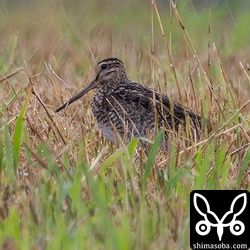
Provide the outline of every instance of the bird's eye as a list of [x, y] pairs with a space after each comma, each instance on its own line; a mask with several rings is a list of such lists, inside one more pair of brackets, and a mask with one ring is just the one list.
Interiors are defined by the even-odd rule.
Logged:
[[106, 64], [102, 64], [101, 67], [101, 69], [107, 69], [108, 65]]

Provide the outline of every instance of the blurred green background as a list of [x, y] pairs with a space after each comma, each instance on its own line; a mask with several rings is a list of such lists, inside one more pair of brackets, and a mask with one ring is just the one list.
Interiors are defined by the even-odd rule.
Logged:
[[[93, 56], [98, 59], [112, 55], [125, 59], [129, 57], [133, 65], [133, 58], [131, 47], [134, 47], [134, 56], [149, 54], [152, 42], [151, 27], [151, 1], [134, 0], [130, 1], [112, 0], [90, 1], [19, 1], [1, 0], [0, 5], [1, 9], [0, 14], [0, 36], [1, 55], [11, 52], [8, 47], [17, 45], [22, 47], [22, 54], [20, 59], [30, 62], [45, 59], [51, 59], [51, 50], [57, 58], [74, 54], [83, 58]], [[177, 7], [195, 46], [201, 54], [206, 54], [208, 41], [215, 43], [219, 52], [226, 56], [242, 53], [243, 61], [249, 52], [250, 40], [249, 24], [250, 20], [250, 0], [216, 0], [212, 1], [200, 0], [182, 0], [177, 2]], [[175, 18], [171, 18], [168, 1], [156, 1], [162, 20], [167, 39], [170, 40], [170, 31], [172, 53], [177, 56], [183, 53], [183, 36]], [[165, 50], [158, 23], [154, 12], [155, 57], [164, 54]], [[208, 24], [210, 24], [211, 34], [208, 33]], [[19, 61], [20, 65], [24, 62]]]

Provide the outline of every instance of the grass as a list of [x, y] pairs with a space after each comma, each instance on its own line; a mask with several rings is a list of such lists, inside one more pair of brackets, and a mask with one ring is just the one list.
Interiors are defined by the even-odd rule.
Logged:
[[[198, 10], [184, 1], [175, 7], [153, 2], [149, 4], [108, 1], [101, 3], [93, 1], [89, 4], [78, 2], [74, 4], [54, 1], [54, 4], [13, 5], [9, 2], [2, 5], [1, 23], [0, 90], [1, 101], [0, 108], [0, 245], [3, 249], [189, 249], [189, 195], [193, 189], [249, 189], [250, 142], [249, 123], [249, 101], [250, 91], [249, 63], [247, 55], [249, 51], [248, 12], [236, 6], [217, 6], [210, 10]], [[118, 147], [108, 142], [97, 129], [89, 105], [90, 94], [57, 115], [53, 112], [57, 107], [89, 82], [94, 74], [93, 70], [97, 61], [108, 56], [115, 56], [123, 60], [130, 78], [155, 88], [198, 113], [209, 122], [209, 130], [204, 127], [200, 141], [182, 139], [190, 137], [184, 133], [172, 137], [168, 152], [159, 148], [163, 130], [157, 136], [145, 153], [135, 137], [129, 144]], [[226, 20], [229, 25], [223, 26]]]

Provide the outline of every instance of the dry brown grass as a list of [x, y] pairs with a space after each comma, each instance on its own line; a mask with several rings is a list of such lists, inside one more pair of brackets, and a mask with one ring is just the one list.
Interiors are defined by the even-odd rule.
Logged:
[[[141, 248], [184, 248], [188, 243], [188, 199], [191, 189], [249, 189], [249, 156], [250, 133], [249, 129], [250, 111], [249, 97], [250, 93], [249, 62], [244, 48], [233, 55], [221, 57], [215, 45], [211, 45], [210, 58], [212, 65], [208, 65], [207, 50], [197, 49], [198, 54], [194, 57], [193, 45], [196, 38], [191, 37], [191, 45], [187, 39], [187, 32], [180, 27], [174, 16], [175, 28], [166, 35], [177, 32], [181, 40], [175, 41], [179, 46], [177, 52], [175, 43], [169, 38], [164, 42], [154, 7], [141, 7], [140, 17], [145, 15], [148, 22], [142, 25], [139, 35], [135, 35], [139, 29], [136, 25], [136, 16], [132, 15], [130, 23], [126, 26], [126, 13], [121, 10], [125, 20], [111, 22], [112, 18], [108, 17], [103, 25], [87, 22], [94, 7], [89, 7], [76, 18], [76, 9], [61, 9], [57, 5], [50, 8], [47, 4], [42, 7], [15, 12], [1, 27], [0, 97], [1, 101], [1, 162], [0, 195], [2, 201], [0, 207], [0, 222], [4, 223], [11, 216], [23, 217], [27, 222], [20, 222], [21, 236], [25, 238], [26, 246], [41, 249], [54, 242], [61, 229], [54, 221], [72, 223], [73, 232], [82, 232], [85, 246], [90, 246], [97, 241], [96, 246], [110, 246], [114, 243], [105, 233], [108, 228], [118, 242], [117, 246], [124, 244], [120, 235], [124, 233], [128, 241], [127, 246]], [[92, 79], [96, 62], [105, 57], [114, 56], [123, 59], [129, 78], [155, 88], [202, 115], [203, 120], [208, 119], [210, 127], [208, 132], [205, 128], [199, 141], [190, 143], [182, 139], [185, 135], [173, 136], [169, 152], [158, 150], [156, 156], [152, 154], [153, 164], [149, 164], [149, 155], [138, 145], [134, 148], [133, 143], [118, 148], [107, 141], [96, 127], [89, 105], [91, 93], [57, 115], [53, 111]], [[21, 108], [28, 101], [23, 122], [19, 160], [16, 170], [8, 159], [7, 144], [13, 142], [14, 130]], [[0, 242], [3, 247], [14, 239], [16, 245], [20, 244], [14, 233], [8, 233], [6, 224]], [[96, 183], [87, 174], [83, 161], [90, 168], [96, 179]], [[147, 164], [150, 171], [144, 188], [144, 175]], [[45, 237], [39, 240], [35, 235], [41, 229]], [[81, 192], [81, 198], [76, 199], [73, 189]], [[162, 16], [161, 25], [166, 29], [166, 19]], [[169, 42], [170, 55], [166, 52], [166, 41]], [[25, 231], [34, 231], [34, 235], [27, 237]], [[143, 32], [154, 35], [145, 35], [143, 39], [138, 38]], [[62, 230], [70, 230], [67, 225], [63, 225]], [[81, 229], [85, 221], [88, 229]], [[150, 10], [155, 19], [150, 21]], [[169, 63], [170, 56], [174, 70]], [[48, 229], [47, 223], [53, 225]], [[65, 188], [65, 194], [60, 193]], [[118, 4], [115, 9], [119, 10]]]

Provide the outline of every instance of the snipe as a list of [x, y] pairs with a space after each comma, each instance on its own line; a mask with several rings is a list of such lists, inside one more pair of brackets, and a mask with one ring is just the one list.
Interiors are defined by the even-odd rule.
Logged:
[[169, 97], [141, 84], [132, 81], [128, 79], [122, 61], [116, 58], [108, 58], [98, 62], [96, 69], [96, 75], [93, 81], [86, 87], [59, 108], [54, 112], [58, 112], [84, 95], [92, 89], [96, 89], [91, 100], [91, 108], [99, 127], [108, 140], [113, 142], [117, 142], [117, 133], [124, 140], [128, 140], [135, 136], [147, 137], [149, 134], [154, 132], [156, 126], [159, 128], [165, 126], [167, 130], [171, 129], [177, 131], [180, 125], [184, 126], [189, 125], [191, 131], [199, 134], [201, 119], [198, 115], [176, 102], [170, 101]]

